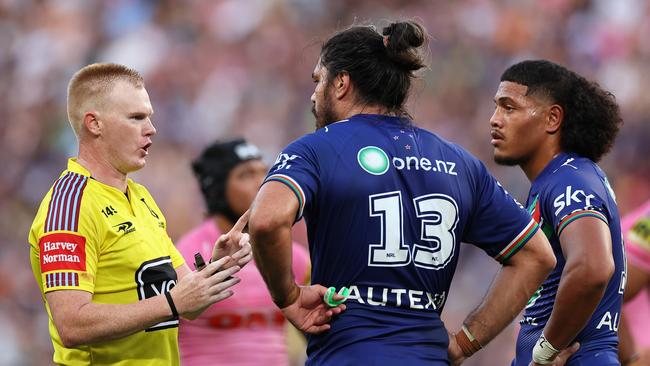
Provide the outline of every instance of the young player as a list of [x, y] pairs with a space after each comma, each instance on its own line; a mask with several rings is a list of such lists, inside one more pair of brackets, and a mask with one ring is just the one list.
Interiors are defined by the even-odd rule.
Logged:
[[618, 212], [613, 192], [604, 173], [596, 164], [612, 146], [621, 121], [618, 107], [612, 95], [575, 73], [549, 61], [521, 61], [503, 72], [495, 98], [496, 108], [490, 122], [495, 162], [507, 165], [519, 165], [532, 184], [526, 204], [550, 241], [557, 259], [557, 267], [528, 302], [517, 341], [515, 366], [540, 365], [553, 363], [560, 351], [578, 342], [580, 349], [567, 361], [567, 365], [617, 365], [617, 329], [625, 284], [625, 259]]
[[[262, 278], [254, 263], [250, 263], [236, 275], [242, 280], [237, 289], [237, 295], [208, 308], [194, 321], [181, 320], [179, 328], [179, 343], [182, 364], [186, 366], [215, 365], [289, 365], [287, 345], [287, 321], [271, 300]], [[262, 160], [258, 148], [242, 139], [216, 142], [205, 149], [192, 165], [200, 186], [209, 215], [204, 222], [183, 237], [176, 246], [187, 262], [193, 263], [197, 252], [204, 258], [211, 258], [214, 243], [222, 233], [229, 232], [250, 206], [266, 174], [268, 167]], [[308, 254], [305, 248], [296, 243], [292, 246], [293, 270], [300, 282], [304, 284], [308, 276], [309, 264]], [[297, 343], [299, 338], [288, 338]]]

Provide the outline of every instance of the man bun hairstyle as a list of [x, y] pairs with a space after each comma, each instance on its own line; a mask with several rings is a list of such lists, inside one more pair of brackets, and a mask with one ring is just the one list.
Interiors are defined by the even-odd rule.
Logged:
[[337, 33], [324, 43], [320, 56], [321, 65], [327, 69], [328, 75], [327, 80], [329, 84], [340, 73], [348, 73], [362, 103], [383, 105], [393, 113], [400, 115], [408, 115], [404, 108], [404, 104], [410, 89], [411, 81], [414, 77], [413, 72], [426, 66], [423, 54], [418, 50], [428, 38], [425, 28], [416, 21], [393, 22], [382, 30], [382, 34], [378, 33], [375, 27], [371, 25], [354, 25]]
[[424, 29], [419, 23], [412, 21], [400, 22], [392, 23], [388, 26], [383, 28], [384, 42], [387, 52], [388, 57], [397, 65], [408, 71], [415, 71], [426, 66], [423, 59], [417, 50], [425, 41], [427, 37]]
[[611, 149], [622, 122], [620, 110], [613, 94], [604, 90], [595, 82], [590, 81], [560, 65], [544, 60], [527, 60], [511, 66], [501, 75], [501, 81], [508, 81], [527, 86], [527, 95], [533, 95], [548, 99], [563, 108], [564, 117], [560, 130], [560, 146], [563, 151], [576, 153], [597, 163]]

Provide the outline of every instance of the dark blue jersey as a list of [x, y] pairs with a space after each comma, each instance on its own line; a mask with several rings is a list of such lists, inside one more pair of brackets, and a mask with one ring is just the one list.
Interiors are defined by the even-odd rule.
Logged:
[[532, 350], [551, 314], [565, 262], [559, 238], [563, 230], [573, 222], [584, 217], [595, 217], [606, 223], [610, 229], [615, 270], [602, 299], [588, 323], [575, 339], [581, 343], [580, 349], [569, 361], [567, 365], [575, 364], [586, 355], [606, 351], [616, 351], [618, 343], [617, 332], [625, 282], [625, 258], [618, 212], [613, 193], [605, 175], [599, 167], [589, 159], [573, 154], [561, 153], [548, 164], [532, 184], [528, 198], [527, 205], [549, 240], [557, 259], [556, 267], [529, 302], [525, 310], [521, 329], [517, 343], [517, 354], [514, 364], [527, 366], [532, 356]]
[[307, 225], [312, 265], [312, 283], [338, 287], [347, 286], [351, 289], [346, 311], [332, 321], [332, 328], [325, 334], [309, 337], [308, 364], [428, 364], [447, 364], [447, 335], [440, 317], [457, 263], [461, 241], [475, 245], [500, 261], [505, 261], [517, 252], [536, 231], [537, 225], [531, 217], [493, 178], [482, 163], [460, 147], [444, 140], [432, 133], [416, 127], [407, 119], [377, 115], [357, 115], [348, 120], [332, 124], [293, 142], [279, 155], [266, 180], [283, 182], [295, 193], [300, 205], [296, 220], [304, 217]]

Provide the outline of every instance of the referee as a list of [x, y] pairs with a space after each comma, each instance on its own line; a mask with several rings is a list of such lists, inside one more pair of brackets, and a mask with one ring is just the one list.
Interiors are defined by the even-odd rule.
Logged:
[[252, 258], [247, 234], [241, 234], [242, 223], [218, 240], [220, 252], [202, 271], [192, 272], [174, 246], [166, 231], [167, 224], [164, 216], [145, 187], [127, 178], [128, 174], [144, 167], [155, 130], [151, 118], [153, 111], [142, 77], [134, 70], [115, 64], [93, 64], [83, 68], [71, 78], [68, 90], [68, 117], [79, 143], [79, 155], [68, 160], [68, 165], [41, 202], [29, 234], [31, 266], [44, 300], [49, 319], [49, 330], [54, 349], [53, 362], [62, 365], [132, 365], [179, 365], [178, 336], [179, 317], [194, 318], [210, 305], [233, 295], [232, 286], [239, 282], [238, 278], [227, 279]]

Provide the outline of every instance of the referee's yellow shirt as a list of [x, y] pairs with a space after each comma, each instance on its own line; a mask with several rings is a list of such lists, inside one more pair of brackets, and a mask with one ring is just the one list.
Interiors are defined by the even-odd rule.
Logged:
[[175, 268], [185, 263], [166, 232], [166, 220], [146, 188], [128, 179], [127, 195], [117, 189], [94, 180], [88, 171], [73, 159], [69, 159], [67, 169], [63, 172], [42, 201], [29, 233], [31, 267], [41, 291], [49, 317], [49, 329], [54, 348], [54, 362], [63, 365], [178, 365], [178, 320], [171, 319], [121, 339], [73, 348], [64, 348], [52, 319], [51, 313], [44, 294], [55, 290], [80, 290], [92, 293], [92, 301], [96, 303], [124, 304], [131, 303], [169, 291], [177, 281]]

